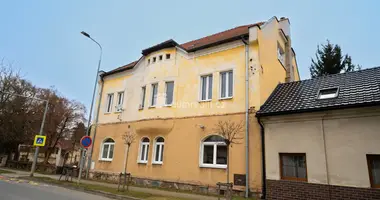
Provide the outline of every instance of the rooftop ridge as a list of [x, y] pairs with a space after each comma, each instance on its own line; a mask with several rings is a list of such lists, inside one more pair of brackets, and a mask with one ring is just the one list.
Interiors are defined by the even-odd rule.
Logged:
[[233, 30], [241, 28], [247, 28], [257, 25], [261, 26], [260, 25], [264, 24], [264, 22], [258, 22], [253, 24], [248, 24], [237, 26], [233, 28], [232, 28], [219, 32], [206, 36], [193, 40], [180, 44], [182, 45], [180, 46], [187, 45], [190, 43], [198, 41], [204, 39], [214, 37]]
[[325, 78], [331, 78], [335, 76], [343, 76], [348, 74], [364, 72], [366, 71], [380, 69], [380, 66], [375, 66], [377, 67], [372, 67], [359, 70], [347, 72], [334, 74], [330, 74], [313, 78], [303, 79], [305, 80], [300, 80], [284, 83], [280, 83], [280, 85], [284, 85], [289, 84], [296, 83], [300, 82], [313, 81]]

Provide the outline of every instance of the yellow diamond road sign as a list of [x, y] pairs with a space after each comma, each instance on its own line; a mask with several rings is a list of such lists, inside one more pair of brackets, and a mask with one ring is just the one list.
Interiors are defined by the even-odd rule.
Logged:
[[46, 138], [46, 136], [38, 135], [36, 135], [34, 140], [34, 144], [32, 145], [37, 146], [45, 146]]

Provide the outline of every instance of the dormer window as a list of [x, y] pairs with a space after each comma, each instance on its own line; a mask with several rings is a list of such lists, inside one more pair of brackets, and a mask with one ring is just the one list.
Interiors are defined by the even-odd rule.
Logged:
[[155, 63], [156, 61], [156, 57], [153, 57], [153, 58], [152, 62]]
[[163, 57], [163, 55], [160, 55], [159, 58], [160, 61], [162, 61]]
[[330, 88], [326, 89], [321, 89], [319, 90], [318, 99], [327, 99], [336, 98], [338, 96], [339, 88]]
[[170, 59], [171, 54], [170, 56], [170, 54], [166, 54], [166, 59]]
[[148, 59], [147, 63], [148, 61], [148, 66], [150, 63], [150, 59]]

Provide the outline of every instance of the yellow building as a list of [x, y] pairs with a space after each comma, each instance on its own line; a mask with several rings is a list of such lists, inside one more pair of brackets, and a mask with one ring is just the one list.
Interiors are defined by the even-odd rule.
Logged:
[[299, 79], [295, 54], [291, 47], [290, 24], [287, 18], [278, 19], [274, 17], [267, 21], [238, 27], [182, 44], [169, 40], [141, 51], [143, 55], [136, 61], [101, 75], [100, 90], [97, 101], [100, 106], [97, 116], [96, 129], [91, 132], [95, 136], [91, 170], [96, 172], [115, 173], [123, 172], [125, 167], [126, 147], [123, 141], [123, 134], [129, 131], [136, 134], [136, 141], [131, 145], [127, 165], [127, 172], [131, 173], [136, 184], [140, 184], [208, 192], [215, 192], [216, 182], [226, 182], [227, 153], [225, 145], [214, 128], [219, 121], [229, 121], [246, 125], [240, 135], [241, 139], [238, 144], [234, 144], [229, 152], [230, 178], [235, 190], [256, 192], [260, 194], [262, 185], [262, 161], [260, 128], [254, 116], [256, 112], [269, 96], [278, 83]]

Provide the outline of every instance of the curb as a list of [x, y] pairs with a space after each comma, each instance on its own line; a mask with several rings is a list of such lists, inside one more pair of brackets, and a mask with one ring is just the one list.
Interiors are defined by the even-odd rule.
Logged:
[[32, 180], [36, 182], [48, 184], [64, 188], [77, 191], [83, 192], [91, 194], [99, 195], [110, 198], [114, 199], [123, 200], [144, 200], [139, 198], [123, 195], [119, 195], [101, 191], [88, 189], [84, 188], [71, 186], [67, 185], [62, 185], [46, 181], [38, 180], [33, 180], [33, 178], [29, 179], [30, 178], [25, 178], [19, 177], [20, 179], [27, 180]]

